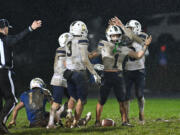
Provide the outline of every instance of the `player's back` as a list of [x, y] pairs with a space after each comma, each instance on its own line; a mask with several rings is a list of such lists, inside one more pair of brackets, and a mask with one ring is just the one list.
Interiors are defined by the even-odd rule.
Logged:
[[64, 80], [63, 74], [66, 69], [65, 65], [66, 55], [65, 47], [58, 47], [56, 50], [54, 64], [54, 73], [52, 78], [50, 84], [56, 86], [60, 86], [67, 87], [67, 82], [65, 78]]
[[35, 88], [30, 90], [29, 90], [23, 93], [20, 98], [22, 99], [20, 100], [24, 103], [26, 111], [28, 118], [29, 121], [31, 122], [35, 122], [35, 121], [43, 118], [44, 116], [45, 111], [45, 107], [46, 101], [47, 101], [43, 92], [41, 88]]
[[84, 37], [78, 37], [74, 36], [71, 42], [69, 42], [66, 46], [66, 66], [68, 69], [75, 70], [85, 70], [86, 68], [86, 67], [83, 62], [81, 54], [82, 49], [80, 48], [83, 47], [83, 46], [87, 48], [88, 46], [88, 39]]
[[59, 74], [63, 74], [63, 73], [66, 68], [64, 64], [64, 62], [66, 55], [65, 46], [64, 48], [60, 47], [59, 46], [56, 50], [56, 53], [54, 63], [54, 72]]

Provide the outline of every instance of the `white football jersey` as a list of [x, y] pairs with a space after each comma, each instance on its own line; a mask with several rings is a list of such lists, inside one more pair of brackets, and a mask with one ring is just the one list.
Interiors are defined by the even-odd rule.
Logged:
[[[74, 37], [71, 42], [69, 42], [66, 46], [66, 65], [67, 69], [74, 70], [86, 70], [86, 66], [84, 64], [82, 60], [83, 58], [83, 56], [81, 56], [81, 52], [80, 51], [84, 49], [86, 50], [87, 50], [89, 44], [88, 43], [88, 39], [84, 37]], [[82, 49], [80, 48], [84, 48]]]
[[57, 47], [54, 63], [54, 72], [53, 76], [51, 80], [51, 85], [58, 86], [68, 87], [67, 86], [67, 82], [66, 80], [63, 76], [63, 74], [66, 69], [65, 65], [64, 65], [66, 57], [66, 53], [65, 48], [63, 48], [59, 47], [58, 49]]
[[118, 47], [118, 52], [113, 53], [113, 51], [115, 47], [115, 45], [111, 42], [106, 41], [102, 40], [101, 40], [98, 45], [98, 53], [102, 55], [102, 59], [104, 67], [104, 70], [110, 70], [117, 69], [121, 71], [122, 71], [122, 64], [125, 57], [129, 52], [130, 51], [131, 51], [128, 47], [122, 46]]
[[[145, 56], [144, 56], [140, 59], [138, 59], [132, 58], [128, 56], [128, 59], [125, 64], [125, 70], [133, 70], [131, 71], [135, 70], [144, 69], [145, 67]], [[143, 46], [137, 43], [138, 42], [133, 42], [131, 46], [128, 48], [133, 49], [131, 50], [137, 52], [141, 50], [142, 50]], [[146, 55], [148, 55], [149, 51], [148, 53], [148, 49], [145, 54]]]

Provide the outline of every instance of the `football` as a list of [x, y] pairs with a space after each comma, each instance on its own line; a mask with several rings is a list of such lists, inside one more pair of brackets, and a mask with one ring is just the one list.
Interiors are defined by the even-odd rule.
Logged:
[[103, 119], [101, 123], [102, 126], [106, 127], [115, 126], [115, 124], [114, 120], [107, 118], [108, 119]]

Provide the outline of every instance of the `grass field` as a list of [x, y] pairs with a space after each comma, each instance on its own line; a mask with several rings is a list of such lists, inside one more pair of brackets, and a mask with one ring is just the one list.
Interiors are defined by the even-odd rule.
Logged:
[[[141, 126], [138, 122], [138, 108], [137, 101], [135, 100], [131, 102], [130, 111], [130, 120], [134, 127], [125, 127], [121, 126], [121, 120], [119, 112], [119, 107], [115, 99], [109, 99], [105, 106], [103, 111], [102, 118], [110, 118], [116, 121], [116, 127], [102, 128], [94, 128], [93, 126], [95, 119], [95, 109], [97, 101], [97, 99], [89, 99], [88, 102], [85, 107], [83, 114], [84, 117], [87, 112], [92, 112], [92, 120], [88, 123], [87, 127], [85, 127], [73, 129], [62, 128], [47, 130], [44, 128], [34, 128], [32, 129], [28, 128], [28, 123], [25, 111], [24, 109], [20, 111], [17, 119], [17, 123], [16, 127], [11, 127], [10, 132], [14, 135], [97, 135], [101, 134], [106, 135], [180, 135], [180, 99], [146, 99], [145, 114], [146, 124]], [[47, 108], [49, 111], [49, 106]]]

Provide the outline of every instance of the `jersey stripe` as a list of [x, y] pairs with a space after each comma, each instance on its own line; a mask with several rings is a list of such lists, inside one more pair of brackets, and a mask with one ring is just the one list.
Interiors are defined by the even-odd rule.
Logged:
[[65, 57], [67, 55], [59, 55], [59, 57]]
[[98, 46], [104, 46], [104, 44], [103, 43], [99, 43]]
[[88, 40], [79, 40], [78, 43], [88, 43]]
[[4, 48], [2, 40], [0, 38], [0, 49], [1, 63], [3, 65], [5, 65], [5, 59]]
[[60, 50], [56, 50], [56, 53], [59, 53], [66, 54], [66, 51]]

